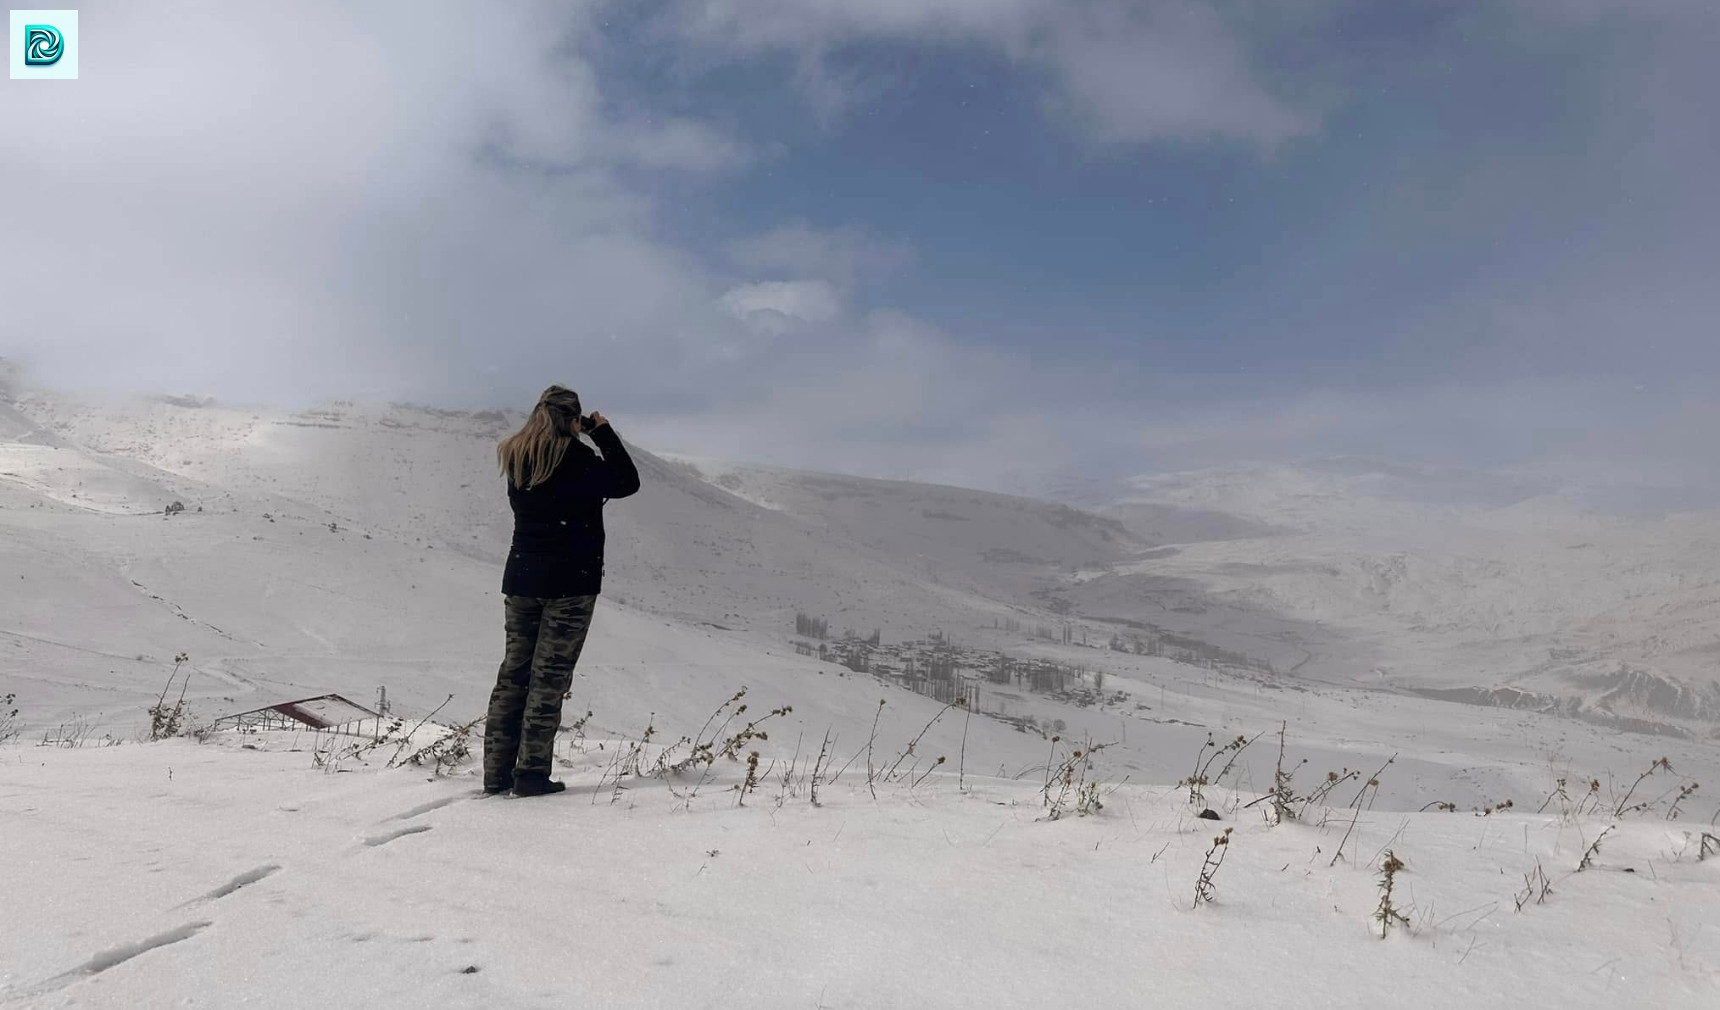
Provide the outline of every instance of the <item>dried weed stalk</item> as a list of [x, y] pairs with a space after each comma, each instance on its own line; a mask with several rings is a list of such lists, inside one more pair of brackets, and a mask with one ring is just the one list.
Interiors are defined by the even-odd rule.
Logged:
[[1228, 851], [1233, 828], [1227, 827], [1222, 834], [1215, 836], [1205, 856], [1195, 889], [1194, 908], [1213, 901], [1216, 894], [1215, 877]]
[[1384, 854], [1380, 884], [1380, 899], [1372, 918], [1379, 924], [1381, 940], [1385, 939], [1393, 925], [1406, 928], [1411, 924], [1406, 911], [1396, 906], [1393, 902], [1396, 876], [1405, 869], [1405, 865], [1389, 848]]
[[1618, 801], [1613, 813], [1615, 819], [1621, 818], [1628, 812], [1634, 812], [1646, 809], [1649, 804], [1645, 803], [1632, 807], [1629, 803], [1637, 788], [1657, 771], [1663, 769], [1669, 772], [1673, 770], [1668, 759], [1664, 756], [1657, 759], [1640, 775], [1622, 799]]
[[1093, 815], [1104, 808], [1099, 796], [1099, 782], [1089, 779], [1087, 773], [1093, 769], [1092, 755], [1110, 745], [1106, 744], [1094, 744], [1089, 740], [1085, 747], [1073, 749], [1069, 755], [1048, 779], [1042, 791], [1043, 804], [1047, 809], [1047, 819], [1056, 820], [1071, 813], [1081, 816]]
[[1586, 871], [1592, 864], [1594, 859], [1600, 852], [1602, 842], [1614, 829], [1617, 825], [1609, 825], [1588, 847], [1577, 868], [1577, 872]]
[[[1206, 807], [1204, 787], [1221, 780], [1233, 768], [1238, 757], [1254, 741], [1241, 735], [1224, 745], [1217, 745], [1211, 733], [1198, 752], [1192, 774], [1179, 782], [1177, 786], [1189, 789], [1189, 801], [1191, 806]], [[1228, 755], [1229, 759], [1217, 775], [1210, 775], [1211, 766], [1220, 758]]]
[[1532, 899], [1535, 904], [1544, 904], [1546, 899], [1552, 892], [1551, 884], [1539, 859], [1537, 859], [1534, 869], [1524, 875], [1525, 888], [1514, 897], [1516, 911], [1520, 913]]

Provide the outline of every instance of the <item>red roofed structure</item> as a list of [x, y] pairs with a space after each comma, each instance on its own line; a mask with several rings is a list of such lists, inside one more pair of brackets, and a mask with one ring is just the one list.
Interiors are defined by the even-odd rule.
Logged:
[[214, 723], [217, 729], [230, 724], [235, 728], [246, 729], [290, 729], [304, 727], [321, 730], [334, 729], [367, 720], [380, 719], [380, 715], [337, 694], [326, 695], [286, 702], [251, 711], [223, 717]]

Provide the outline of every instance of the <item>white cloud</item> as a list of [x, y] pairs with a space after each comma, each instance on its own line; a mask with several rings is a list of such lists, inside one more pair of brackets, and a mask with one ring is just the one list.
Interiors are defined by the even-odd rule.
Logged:
[[1235, 137], [1270, 145], [1313, 130], [1310, 116], [1292, 109], [1263, 89], [1250, 70], [1246, 49], [1209, 5], [1179, 1], [1154, 4], [1139, 12], [1120, 5], [1078, 6], [1057, 21], [1045, 42], [1025, 48], [1062, 78], [1062, 102], [1102, 140], [1127, 143], [1167, 138]]
[[[748, 147], [708, 125], [672, 116], [616, 112], [580, 51], [590, 36], [590, 4], [421, 5], [308, 2], [287, 7], [212, 5], [171, 14], [173, 45], [161, 45], [162, 9], [132, 4], [87, 4], [88, 67], [74, 87], [0, 89], [0, 187], [0, 232], [30, 240], [0, 244], [0, 354], [25, 359], [46, 382], [198, 390], [256, 399], [473, 394], [469, 376], [539, 357], [532, 380], [545, 364], [595, 376], [664, 359], [697, 361], [703, 335], [723, 330], [708, 272], [654, 235], [655, 200], [635, 178], [637, 170], [705, 172], [745, 164]], [[628, 337], [617, 354], [611, 334]]]
[[730, 259], [742, 268], [756, 273], [789, 275], [798, 278], [817, 278], [827, 280], [845, 289], [861, 282], [881, 279], [907, 267], [914, 261], [915, 253], [911, 246], [877, 238], [854, 226], [826, 230], [814, 228], [802, 220], [730, 244], [727, 251]]
[[979, 46], [1048, 75], [1052, 104], [1066, 108], [1100, 141], [1130, 143], [1167, 139], [1229, 137], [1269, 146], [1314, 129], [1314, 118], [1273, 95], [1251, 69], [1247, 41], [1223, 19], [1220, 4], [1199, 0], [885, 0], [687, 0], [674, 6], [667, 23], [675, 38], [712, 49], [745, 54], [788, 52], [796, 57], [816, 108], [826, 113], [843, 107], [842, 91], [867, 86], [828, 66], [828, 52], [847, 43], [872, 41]]
[[834, 321], [842, 314], [842, 301], [836, 290], [829, 282], [820, 280], [762, 282], [734, 288], [724, 294], [720, 300], [722, 307], [733, 316], [765, 332], [776, 333], [784, 332], [796, 322], [820, 324]]

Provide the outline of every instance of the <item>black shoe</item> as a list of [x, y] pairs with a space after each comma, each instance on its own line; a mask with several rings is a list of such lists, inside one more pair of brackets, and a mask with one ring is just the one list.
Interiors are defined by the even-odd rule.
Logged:
[[527, 797], [545, 795], [564, 791], [566, 787], [564, 782], [550, 780], [548, 772], [527, 772], [517, 776], [513, 786], [513, 794], [518, 797]]
[[512, 775], [493, 777], [486, 775], [484, 782], [483, 791], [485, 795], [495, 795], [508, 792], [513, 788], [514, 780]]

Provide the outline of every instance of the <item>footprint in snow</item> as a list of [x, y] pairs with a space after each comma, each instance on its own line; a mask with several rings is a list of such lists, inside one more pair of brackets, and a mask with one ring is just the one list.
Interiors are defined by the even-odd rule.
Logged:
[[468, 797], [464, 796], [452, 796], [420, 804], [402, 813], [393, 816], [390, 820], [408, 820], [450, 805]]
[[414, 825], [367, 837], [362, 841], [365, 847], [378, 847], [405, 836], [431, 831], [431, 825]]
[[66, 988], [80, 981], [90, 978], [151, 951], [187, 940], [213, 924], [209, 920], [187, 924], [134, 943], [124, 944], [99, 953], [80, 965], [20, 993], [8, 996], [8, 1000], [37, 997]]
[[240, 874], [221, 886], [199, 897], [175, 907], [182, 908], [195, 904], [211, 902], [227, 896], [251, 884], [258, 882], [279, 871], [281, 867], [276, 864], [267, 864]]

